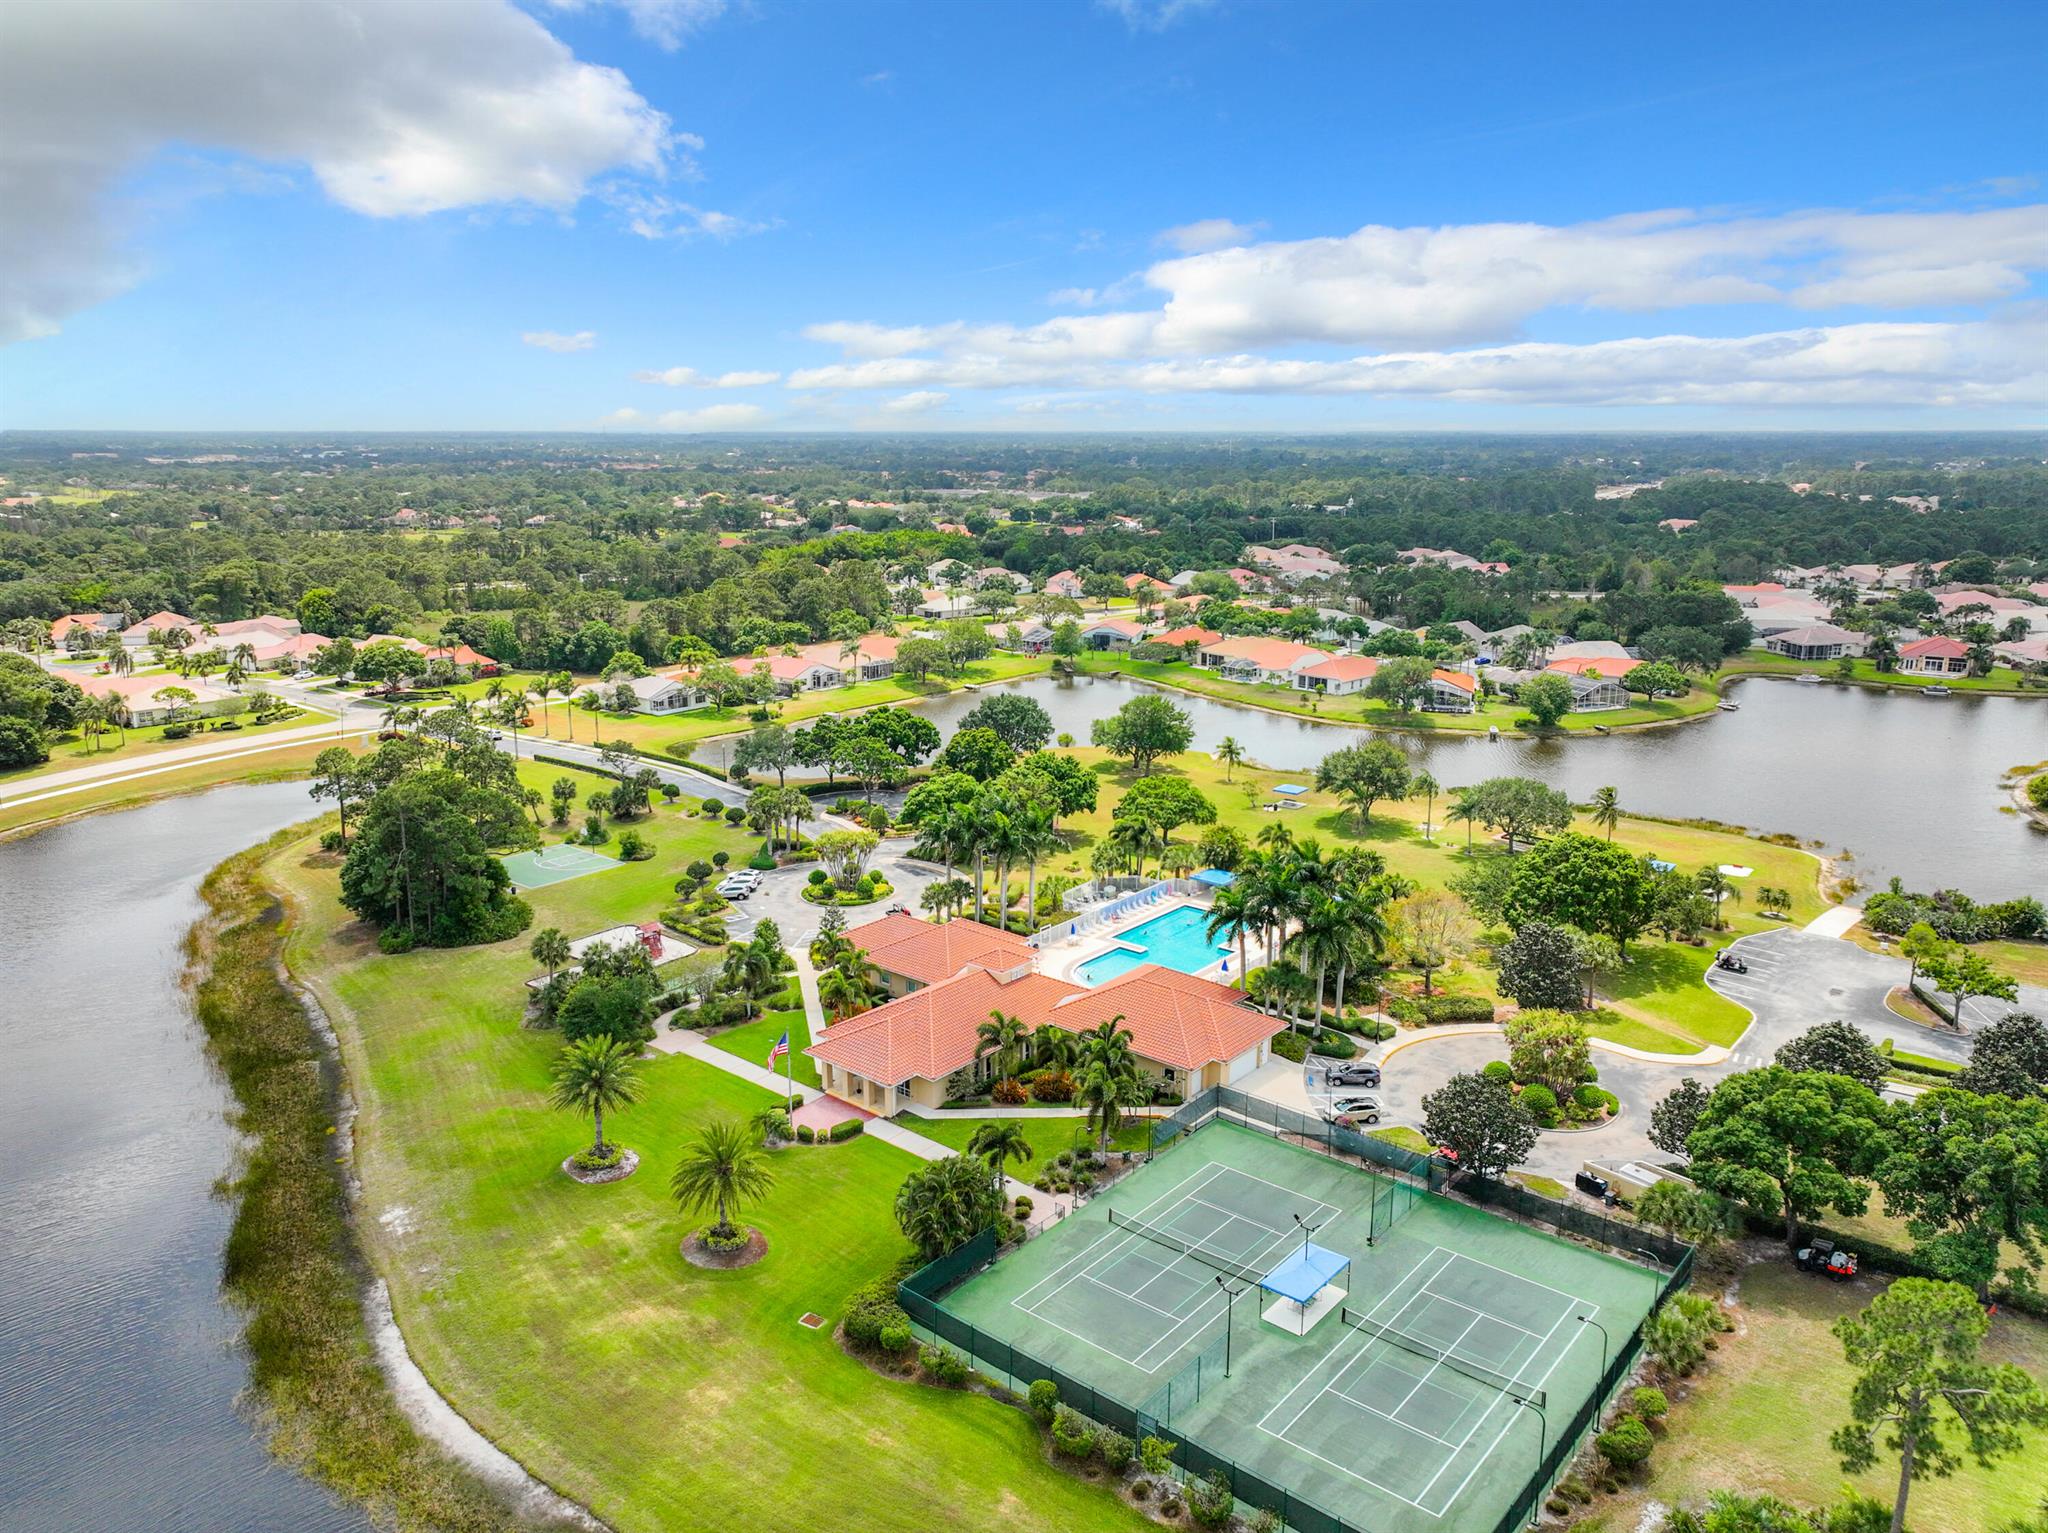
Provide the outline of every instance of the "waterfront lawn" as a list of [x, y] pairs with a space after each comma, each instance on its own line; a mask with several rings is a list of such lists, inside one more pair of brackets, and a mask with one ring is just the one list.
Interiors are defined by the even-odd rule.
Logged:
[[[681, 1144], [703, 1123], [753, 1114], [774, 1096], [683, 1055], [651, 1059], [641, 1102], [607, 1120], [610, 1134], [643, 1154], [642, 1170], [625, 1182], [587, 1189], [567, 1181], [556, 1164], [588, 1137], [587, 1124], [546, 1107], [548, 1067], [560, 1040], [518, 1025], [528, 935], [489, 947], [385, 956], [335, 902], [335, 869], [303, 840], [272, 857], [267, 871], [290, 900], [289, 962], [330, 1008], [359, 1103], [355, 1167], [365, 1183], [365, 1232], [419, 1365], [462, 1414], [536, 1473], [623, 1533], [720, 1523], [768, 1530], [826, 1521], [849, 1529], [923, 1533], [937, 1516], [960, 1528], [1046, 1533], [1138, 1529], [1143, 1523], [1113, 1498], [1048, 1466], [1029, 1417], [989, 1399], [887, 1382], [837, 1349], [830, 1328], [854, 1287], [892, 1271], [907, 1249], [891, 1218], [894, 1192], [917, 1161], [879, 1139], [774, 1154], [775, 1189], [744, 1216], [769, 1238], [769, 1256], [741, 1272], [704, 1272], [685, 1264], [677, 1246], [692, 1227], [666, 1197], [667, 1172]], [[646, 832], [661, 845], [658, 859], [532, 891], [536, 922], [577, 934], [646, 913], [687, 858], [742, 840], [723, 828], [662, 811]], [[851, 1453], [860, 1466], [855, 1487], [835, 1477]], [[807, 1311], [829, 1319], [820, 1332], [797, 1324]]]
[[[49, 760], [35, 765], [0, 771], [0, 783], [17, 784], [48, 775], [101, 764], [146, 765], [150, 758], [168, 750], [202, 744], [232, 745], [237, 742], [257, 740], [289, 730], [302, 729], [332, 720], [330, 715], [304, 707], [288, 718], [259, 725], [241, 717], [239, 729], [220, 731], [199, 727], [182, 739], [165, 739], [164, 726], [130, 727], [125, 732], [113, 731], [90, 742], [74, 730], [49, 738]], [[166, 676], [166, 685], [181, 685], [180, 678]]]
[[[1027, 1183], [1033, 1180], [1044, 1162], [1074, 1147], [1078, 1136], [1093, 1146], [1098, 1140], [1087, 1132], [1084, 1116], [993, 1119], [974, 1116], [967, 1112], [925, 1114], [905, 1113], [897, 1119], [906, 1127], [965, 1154], [976, 1129], [989, 1122], [1013, 1122], [1023, 1129], [1035, 1155], [1031, 1161], [1009, 1164], [1009, 1174]], [[1151, 1121], [1147, 1119], [1126, 1123], [1111, 1139], [1112, 1150], [1142, 1151], [1150, 1146]]]
[[[1853, 1376], [1829, 1327], [1839, 1318], [1866, 1307], [1880, 1286], [1868, 1277], [1845, 1285], [1822, 1281], [1779, 1258], [1743, 1268], [1736, 1334], [1721, 1339], [1705, 1370], [1674, 1395], [1671, 1415], [1645, 1475], [1608, 1514], [1607, 1525], [1618, 1530], [1636, 1526], [1648, 1504], [1702, 1501], [1714, 1490], [1770, 1493], [1807, 1506], [1829, 1498], [1846, 1481], [1890, 1507], [1896, 1486], [1897, 1460], [1885, 1459], [1867, 1473], [1845, 1477], [1827, 1441], [1831, 1430], [1847, 1421], [1846, 1404]], [[1913, 1487], [1908, 1512], [1910, 1526], [1920, 1529], [1987, 1529], [2031, 1513], [2048, 1487], [2048, 1431], [2027, 1432], [2028, 1449], [1985, 1470], [1966, 1459], [1951, 1478], [1924, 1480]], [[1986, 1359], [2019, 1363], [2037, 1377], [2048, 1376], [2048, 1326], [2005, 1310], [1993, 1319]]]
[[[287, 742], [261, 751], [203, 761], [187, 766], [150, 771], [148, 775], [95, 783], [32, 802], [0, 802], [0, 836], [31, 830], [77, 815], [124, 807], [142, 799], [203, 790], [226, 783], [263, 783], [306, 776], [319, 752], [335, 743], [330, 737], [311, 741]], [[318, 811], [309, 798], [308, 817]]]
[[[1091, 652], [1076, 658], [1078, 668], [1086, 672], [1117, 673], [1165, 687], [1178, 688], [1222, 700], [1335, 723], [1424, 732], [1485, 732], [1490, 726], [1512, 734], [1526, 711], [1520, 705], [1501, 698], [1485, 699], [1473, 713], [1401, 712], [1358, 693], [1334, 697], [1279, 686], [1230, 682], [1203, 668], [1176, 662], [1162, 663], [1135, 660], [1125, 653]], [[1719, 702], [1712, 685], [1696, 686], [1683, 698], [1638, 702], [1619, 710], [1567, 714], [1552, 731], [1522, 731], [1533, 734], [1577, 733], [1674, 721], [1711, 711]]]
[[[2006, 666], [1995, 666], [1984, 676], [1925, 675], [1878, 671], [1870, 659], [1852, 659], [1852, 683], [1868, 686], [1914, 690], [1941, 683], [1952, 690], [2034, 696], [2042, 695], [2039, 688], [2025, 688], [2021, 672]], [[1835, 662], [1804, 662], [1764, 651], [1749, 650], [1725, 663], [1717, 675], [1717, 681], [1743, 675], [1789, 676], [1812, 671], [1831, 684], [1839, 684]]]
[[[2027, 985], [2048, 986], [2048, 943], [2000, 939], [1970, 944], [1970, 950], [1980, 955], [2000, 971]], [[1892, 938], [1888, 945], [1880, 945], [1878, 935], [1860, 921], [1848, 934], [1849, 939], [1868, 951], [1898, 957], [1898, 940]]]
[[770, 1011], [753, 1020], [716, 1033], [706, 1040], [714, 1046], [750, 1063], [766, 1068], [769, 1051], [786, 1028], [790, 1038], [790, 1063], [779, 1061], [772, 1067], [780, 1074], [787, 1068], [797, 1084], [817, 1088], [821, 1085], [816, 1063], [802, 1053], [811, 1040], [805, 1012], [800, 1007], [792, 1010]]

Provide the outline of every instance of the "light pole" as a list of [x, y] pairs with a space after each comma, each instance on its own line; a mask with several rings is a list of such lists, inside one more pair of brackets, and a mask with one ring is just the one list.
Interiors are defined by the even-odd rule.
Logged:
[[1234, 1299], [1244, 1290], [1240, 1288], [1233, 1288], [1227, 1278], [1219, 1273], [1215, 1279], [1216, 1284], [1226, 1295], [1226, 1379], [1230, 1377], [1232, 1360], [1232, 1347], [1234, 1307]]
[[[1537, 1472], [1540, 1476], [1547, 1454], [1547, 1416], [1542, 1407], [1511, 1393], [1509, 1399], [1535, 1412], [1539, 1420], [1539, 1455]], [[1540, 1518], [1541, 1508], [1541, 1497], [1533, 1507], [1529, 1526], [1535, 1526]]]
[[1588, 1315], [1580, 1315], [1575, 1317], [1581, 1324], [1594, 1326], [1600, 1332], [1602, 1339], [1602, 1359], [1600, 1376], [1604, 1379], [1606, 1373], [1608, 1353], [1611, 1345], [1609, 1334], [1605, 1326]]

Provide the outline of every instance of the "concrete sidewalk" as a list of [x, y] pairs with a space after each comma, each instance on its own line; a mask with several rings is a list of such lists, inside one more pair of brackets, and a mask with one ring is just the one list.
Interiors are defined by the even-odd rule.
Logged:
[[1803, 929], [1816, 935], [1843, 939], [1863, 917], [1862, 908], [1848, 905], [1838, 905], [1827, 910], [1807, 924]]

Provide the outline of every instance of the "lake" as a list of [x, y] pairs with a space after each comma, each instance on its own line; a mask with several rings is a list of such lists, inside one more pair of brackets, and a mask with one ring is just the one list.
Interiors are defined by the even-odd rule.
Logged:
[[[1617, 787], [1624, 808], [1662, 816], [1707, 818], [1821, 842], [1829, 853], [1853, 852], [1853, 871], [1868, 889], [1895, 875], [1914, 888], [1959, 887], [1976, 898], [2048, 897], [2048, 836], [2000, 806], [2010, 803], [1998, 780], [2008, 767], [2048, 757], [2048, 701], [1925, 695], [1752, 678], [1729, 690], [1741, 709], [1680, 726], [1611, 735], [1489, 742], [1483, 735], [1390, 735], [1446, 786], [1463, 786], [1497, 774], [1536, 777], [1583, 803], [1603, 784]], [[1190, 694], [1171, 692], [1194, 722], [1196, 749], [1207, 750], [1231, 734], [1260, 765], [1307, 774], [1332, 749], [1373, 737], [1368, 731], [1249, 709]], [[934, 698], [919, 709], [947, 733], [980, 699], [998, 688], [1038, 699], [1060, 730], [1086, 744], [1091, 723], [1147, 688], [1120, 676], [1037, 677]]]
[[203, 1054], [203, 1039], [179, 983], [182, 938], [201, 911], [197, 885], [224, 858], [315, 812], [302, 783], [230, 788], [82, 820], [0, 845], [0, 930], [6, 936], [6, 990], [0, 1009], [0, 1419], [0, 1525], [14, 1533], [151, 1533], [172, 1528], [231, 1533], [337, 1533], [368, 1528], [367, 1518], [271, 1457], [235, 1407], [248, 1375], [219, 1286], [221, 1254], [232, 1211], [212, 1196], [213, 1181], [231, 1168], [236, 1139], [223, 1117], [230, 1097]]

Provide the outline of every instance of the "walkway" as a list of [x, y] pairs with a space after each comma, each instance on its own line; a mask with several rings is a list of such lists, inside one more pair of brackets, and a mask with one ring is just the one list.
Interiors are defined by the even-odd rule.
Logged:
[[1827, 910], [1806, 925], [1803, 929], [1816, 935], [1837, 938], [1845, 937], [1863, 917], [1862, 908], [1848, 905], [1838, 905]]

